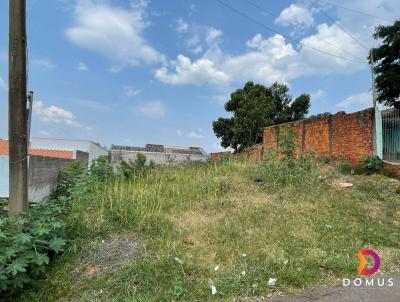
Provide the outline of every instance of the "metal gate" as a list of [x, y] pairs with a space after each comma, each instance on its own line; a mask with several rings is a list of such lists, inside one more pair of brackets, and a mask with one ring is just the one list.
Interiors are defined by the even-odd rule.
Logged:
[[381, 111], [382, 117], [382, 132], [383, 154], [383, 159], [387, 161], [400, 161], [400, 110], [396, 109], [389, 109]]

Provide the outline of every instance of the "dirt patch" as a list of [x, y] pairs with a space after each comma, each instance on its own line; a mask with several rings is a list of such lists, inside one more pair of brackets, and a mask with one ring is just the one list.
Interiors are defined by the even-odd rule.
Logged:
[[81, 275], [85, 278], [91, 278], [100, 272], [113, 269], [136, 258], [142, 247], [141, 241], [136, 237], [132, 235], [114, 235], [106, 239], [101, 241], [93, 251], [84, 257], [80, 265], [83, 271]]

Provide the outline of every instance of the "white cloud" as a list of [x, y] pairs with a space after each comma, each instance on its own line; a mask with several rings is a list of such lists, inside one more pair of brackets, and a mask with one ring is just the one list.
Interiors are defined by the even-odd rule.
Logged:
[[79, 0], [74, 10], [75, 24], [66, 30], [66, 34], [69, 39], [78, 46], [98, 52], [109, 58], [119, 66], [131, 66], [143, 63], [148, 64], [154, 64], [164, 61], [164, 56], [148, 44], [143, 35], [143, 31], [149, 24], [145, 19], [146, 2], [142, 2], [138, 5], [134, 5], [129, 9], [113, 6], [109, 2], [89, 0]]
[[189, 24], [184, 21], [182, 17], [181, 17], [176, 20], [176, 30], [180, 33], [185, 33], [187, 32], [189, 28]]
[[134, 112], [138, 112], [141, 115], [150, 118], [160, 118], [166, 115], [166, 111], [165, 107], [163, 103], [159, 101], [148, 101], [150, 102], [146, 102], [139, 105], [134, 108]]
[[230, 80], [230, 76], [223, 71], [217, 69], [215, 65], [211, 60], [204, 58], [193, 61], [183, 55], [178, 55], [177, 61], [171, 62], [171, 64], [174, 68], [174, 72], [170, 72], [165, 66], [155, 71], [155, 77], [162, 82], [173, 85], [191, 84], [200, 85], [205, 84], [218, 85], [222, 85], [226, 83]]
[[82, 62], [79, 62], [77, 68], [77, 70], [82, 71], [88, 71], [88, 68], [86, 64]]
[[123, 87], [124, 93], [124, 95], [128, 97], [131, 97], [139, 95], [142, 91], [138, 89], [134, 89], [133, 87], [129, 86], [125, 86]]
[[370, 93], [364, 92], [362, 93], [356, 94], [348, 97], [342, 101], [337, 104], [338, 107], [344, 110], [348, 110], [348, 109], [352, 110], [363, 109], [366, 107], [372, 106], [372, 97]]
[[295, 4], [291, 4], [291, 5], [283, 10], [280, 15], [275, 21], [275, 23], [284, 26], [294, 25], [295, 27], [304, 29], [305, 28], [309, 27], [313, 24], [314, 20], [312, 14], [313, 13], [306, 8], [299, 6]]
[[[270, 37], [264, 37], [259, 33], [245, 43], [248, 48], [243, 54], [233, 55], [224, 52], [219, 45], [218, 40], [222, 33], [211, 35], [213, 37], [217, 37], [215, 42], [208, 44], [207, 49], [199, 58], [192, 60], [188, 57], [181, 54], [176, 61], [170, 61], [168, 67], [164, 66], [156, 70], [155, 77], [162, 82], [173, 85], [193, 84], [202, 85], [213, 85], [223, 89], [228, 85], [239, 84], [249, 80], [255, 81], [265, 84], [270, 84], [276, 81], [287, 83], [291, 80], [304, 76], [338, 74], [351, 73], [368, 67], [367, 63], [356, 61], [366, 57], [366, 50], [355, 42], [335, 24], [329, 25], [320, 23], [315, 34], [303, 38], [297, 48], [286, 40], [282, 35], [276, 34]], [[346, 50], [360, 59], [350, 57], [348, 53], [338, 50], [338, 47]], [[326, 53], [335, 54], [340, 57], [327, 55]], [[339, 57], [348, 58], [344, 60]]]
[[53, 69], [57, 67], [57, 65], [56, 64], [52, 62], [51, 58], [47, 58], [49, 57], [45, 58], [39, 58], [33, 59], [30, 61], [32, 64], [40, 66], [46, 69]]
[[4, 81], [2, 77], [0, 77], [0, 90], [8, 91], [6, 90], [8, 90], [8, 86], [6, 82]]
[[204, 135], [201, 134], [201, 129], [197, 129], [199, 130], [198, 132], [192, 131], [186, 132], [179, 129], [177, 131], [177, 135], [180, 137], [193, 138], [197, 139], [204, 138]]
[[310, 94], [311, 101], [314, 101], [319, 99], [325, 96], [326, 94], [326, 93], [323, 89], [319, 89], [315, 91]]
[[92, 128], [81, 124], [77, 121], [75, 116], [72, 112], [53, 105], [46, 107], [42, 101], [33, 101], [33, 114], [39, 118], [39, 120], [45, 123], [57, 124], [62, 125], [79, 128], [89, 131]]
[[218, 45], [219, 41], [223, 34], [222, 31], [213, 27], [195, 24], [190, 26], [189, 25], [185, 33], [185, 39], [184, 43], [186, 47], [194, 53], [197, 54], [201, 53], [205, 49]]

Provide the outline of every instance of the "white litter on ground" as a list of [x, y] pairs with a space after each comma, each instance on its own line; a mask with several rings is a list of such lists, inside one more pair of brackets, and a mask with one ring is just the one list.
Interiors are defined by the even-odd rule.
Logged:
[[217, 290], [215, 286], [213, 284], [211, 287], [211, 294], [214, 295], [217, 293]]
[[247, 272], [243, 271], [242, 270], [241, 275], [245, 276], [247, 274], [245, 273]]
[[352, 187], [353, 185], [352, 183], [346, 182], [338, 182], [337, 185], [342, 188]]
[[270, 287], [274, 287], [276, 283], [277, 279], [275, 278], [269, 278], [267, 285]]
[[180, 264], [182, 265], [184, 262], [184, 261], [177, 257], [174, 258], [175, 260], [176, 261]]
[[248, 255], [244, 253], [243, 252], [242, 257], [246, 257]]
[[216, 265], [214, 268], [215, 273], [216, 272], [220, 269], [219, 265]]

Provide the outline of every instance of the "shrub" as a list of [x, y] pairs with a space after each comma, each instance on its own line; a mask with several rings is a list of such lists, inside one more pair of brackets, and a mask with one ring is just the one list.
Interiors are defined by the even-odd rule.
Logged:
[[273, 186], [289, 185], [304, 184], [311, 183], [318, 179], [319, 173], [317, 166], [317, 161], [315, 156], [313, 153], [296, 157], [298, 147], [295, 142], [295, 137], [292, 131], [280, 131], [278, 138], [278, 145], [276, 150], [269, 149], [265, 156], [262, 164], [263, 166], [261, 178], [267, 183]]
[[376, 156], [366, 156], [362, 158], [363, 163], [362, 167], [370, 174], [382, 171], [383, 169], [383, 161], [379, 157], [375, 155]]
[[124, 178], [128, 179], [136, 177], [141, 177], [145, 176], [147, 172], [155, 168], [155, 162], [151, 160], [148, 166], [146, 166], [146, 163], [147, 159], [145, 155], [141, 153], [138, 153], [134, 162], [129, 163], [125, 161], [122, 161], [119, 169], [120, 173]]
[[[66, 242], [63, 238], [64, 234], [64, 224], [61, 218], [66, 206], [61, 200], [44, 204], [31, 204], [30, 209], [28, 214], [14, 218], [9, 218], [4, 215], [0, 218], [0, 296], [6, 293], [12, 293], [39, 276], [44, 271], [50, 260], [54, 255], [64, 250]], [[18, 225], [25, 225], [22, 231], [18, 230]]]
[[59, 173], [57, 186], [55, 192], [55, 196], [64, 196], [68, 195], [68, 193], [69, 189], [73, 187], [81, 181], [84, 176], [84, 172], [85, 170], [81, 165], [79, 161], [75, 161], [69, 165]]
[[92, 162], [92, 163], [89, 170], [89, 174], [91, 178], [95, 181], [98, 181], [103, 182], [111, 178], [113, 175], [112, 169], [108, 161], [108, 157], [106, 156], [101, 156]]

